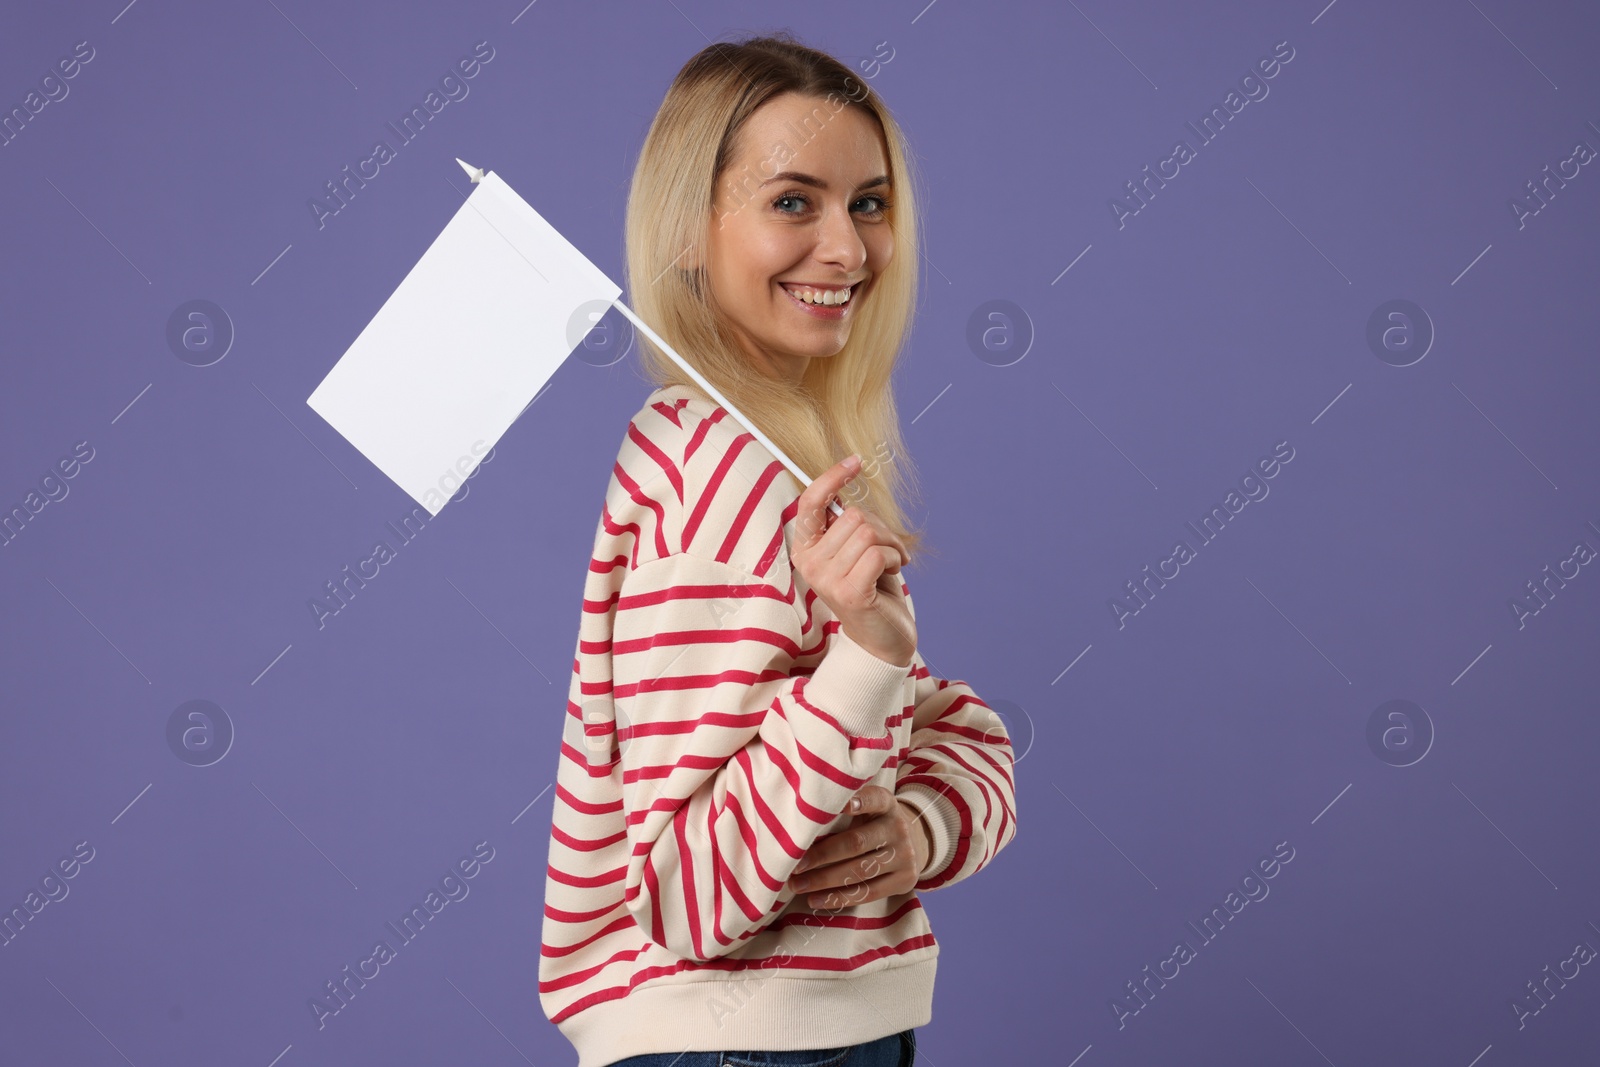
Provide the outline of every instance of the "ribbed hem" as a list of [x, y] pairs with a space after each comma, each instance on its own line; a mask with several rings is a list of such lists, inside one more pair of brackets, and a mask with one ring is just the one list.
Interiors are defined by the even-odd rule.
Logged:
[[833, 716], [848, 732], [857, 737], [876, 738], [884, 734], [888, 718], [903, 710], [903, 683], [912, 669], [912, 665], [897, 666], [886, 662], [860, 646], [841, 629], [832, 633], [826, 653], [806, 683], [804, 694], [808, 702]]
[[770, 969], [717, 973], [717, 977], [690, 981], [681, 973], [658, 984], [640, 986], [622, 998], [593, 1005], [557, 1025], [579, 1054], [577, 1067], [603, 1067], [631, 1056], [662, 1052], [752, 1050], [795, 1050], [838, 1047], [871, 1041], [930, 1023], [938, 951], [924, 959], [865, 973], [829, 978], [771, 977]]
[[960, 831], [961, 817], [959, 810], [936, 790], [921, 782], [898, 787], [895, 792], [896, 798], [904, 800], [919, 810], [930, 832], [930, 855], [928, 865], [919, 875], [919, 883], [940, 874], [952, 857]]

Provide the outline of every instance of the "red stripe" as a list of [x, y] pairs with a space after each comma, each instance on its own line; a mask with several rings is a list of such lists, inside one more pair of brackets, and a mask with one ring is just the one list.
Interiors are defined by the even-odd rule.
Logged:
[[976, 745], [962, 746], [974, 756], [989, 764], [998, 780], [1006, 782], [1006, 788], [1002, 791], [998, 786], [996, 777], [992, 777], [987, 773], [976, 771], [984, 780], [996, 788], [997, 793], [1003, 797], [1006, 793], [1015, 794], [1015, 785], [1009, 770], [995, 759], [987, 747]]
[[668, 419], [681, 429], [682, 424], [679, 418], [679, 413], [687, 402], [687, 398], [678, 398], [670, 406], [665, 402], [657, 402], [650, 405], [664, 417]]
[[[718, 943], [729, 948], [736, 943], [723, 933], [722, 915], [723, 911], [723, 895], [719, 890], [725, 885], [749, 923], [759, 921], [763, 914], [747, 897], [723, 858], [715, 833], [720, 814], [708, 805], [707, 817], [709, 841], [712, 845], [714, 918], [713, 931]], [[738, 821], [738, 804], [736, 796], [729, 795], [730, 808]], [[746, 841], [748, 852], [744, 858], [753, 858], [753, 844], [747, 836]], [[743, 940], [745, 935], [741, 934], [738, 940]]]
[[779, 526], [774, 532], [771, 540], [758, 562], [755, 573], [764, 578], [777, 559], [781, 549], [785, 546], [785, 526]]
[[712, 418], [704, 418], [698, 423], [685, 448], [685, 464], [693, 456], [705, 439], [716, 420]]
[[547, 875], [554, 881], [582, 889], [592, 889], [623, 882], [626, 878], [626, 866], [599, 875], [589, 876], [571, 874], [551, 864], [547, 864]]
[[784, 651], [793, 658], [798, 656], [799, 648], [784, 635], [776, 631], [759, 627], [742, 627], [735, 629], [711, 629], [666, 631], [646, 637], [615, 642], [613, 655], [621, 655], [676, 645], [711, 645], [755, 641]]
[[[683, 529], [683, 547], [688, 548], [712, 504], [721, 490], [728, 472], [734, 465], [738, 455], [747, 443], [755, 439], [747, 432], [736, 437], [715, 468], [707, 484], [700, 492], [694, 508]], [[725, 509], [727, 503], [726, 498], [718, 504], [718, 511]], [[718, 556], [719, 560], [725, 562], [727, 558]]]
[[621, 905], [621, 901], [617, 901], [596, 910], [584, 912], [571, 912], [555, 908], [547, 903], [544, 909], [544, 914], [564, 924], [571, 924], [590, 923], [614, 911]]
[[683, 501], [683, 478], [677, 467], [655, 442], [645, 435], [634, 423], [630, 423], [628, 429], [628, 437], [639, 449], [656, 462], [673, 487], [681, 505]]
[[[977, 788], [985, 803], [985, 823], [989, 823], [994, 817], [994, 808], [997, 801], [1001, 811], [1000, 828], [1006, 826], [1009, 809], [994, 782], [978, 771], [963, 775], [947, 769], [951, 764], [966, 767], [965, 762], [954, 758], [953, 753], [936, 746], [922, 749], [913, 749], [906, 763], [925, 776], [932, 776], [941, 780], [960, 777], [968, 780]], [[949, 765], [917, 755], [918, 751], [933, 751], [937, 749], [952, 757]]]
[[[627, 839], [627, 834], [625, 829], [606, 837], [591, 839], [581, 839], [568, 834], [558, 826], [552, 826], [552, 839], [576, 851], [594, 851]], [[608, 877], [617, 872], [606, 872]], [[626, 871], [625, 868], [618, 868], [617, 871]]]
[[[688, 922], [691, 946], [697, 956], [706, 956], [700, 923], [698, 897], [695, 886], [694, 858], [687, 842], [687, 827], [686, 822], [689, 806], [686, 802], [681, 804], [672, 819], [672, 831], [674, 835], [684, 903], [683, 909]], [[656, 923], [661, 924], [661, 897], [652, 894], [651, 904]]]
[[[662, 504], [645, 494], [619, 462], [614, 467], [614, 476], [618, 482], [635, 502], [647, 508], [655, 514], [654, 533], [658, 557], [668, 555], [667, 544], [662, 526], [665, 520]], [[637, 556], [639, 540], [636, 538], [633, 548], [633, 567], [639, 566]], [[638, 526], [632, 528], [637, 531]]]
[[752, 672], [730, 669], [715, 675], [686, 675], [642, 680], [637, 683], [616, 686], [614, 692], [615, 699], [628, 699], [649, 692], [677, 692], [697, 690], [728, 682], [752, 685], [790, 677], [786, 672], [775, 668], [758, 674]]
[[[744, 845], [744, 858], [748, 860], [756, 877], [766, 890], [777, 892], [783, 884], [769, 873], [760, 859], [759, 835], [745, 816], [742, 803], [737, 794], [729, 792], [723, 811], [731, 814]], [[756, 922], [764, 918], [758, 907], [745, 895], [731, 868], [721, 863], [719, 854], [719, 874], [737, 897], [741, 908], [750, 922]], [[781, 908], [781, 904], [775, 901], [774, 908]]]
[[[995, 789], [994, 783], [980, 773], [970, 768], [968, 764], [953, 751], [943, 746], [930, 746], [935, 750], [947, 755], [953, 765], [969, 769], [971, 773], [963, 776], [976, 786], [984, 802], [985, 810], [984, 825], [994, 825]], [[935, 769], [934, 774], [949, 776], [953, 772]], [[1005, 805], [1001, 805], [1002, 811]]]
[[[1014, 791], [1015, 785], [1011, 773], [989, 753], [989, 747], [1004, 744], [1009, 751], [1009, 741], [984, 740], [992, 735], [966, 728], [956, 729], [941, 725], [938, 719], [933, 725], [917, 728], [915, 734], [923, 735], [920, 743], [914, 736], [911, 750], [913, 754], [920, 750], [935, 750], [948, 753], [954, 758], [956, 750], [943, 742], [934, 742], [927, 737], [926, 731], [942, 734], [949, 734], [974, 738], [974, 743], [956, 742], [950, 743], [983, 759], [993, 770], [998, 779], [1003, 780], [1010, 789]], [[955, 759], [962, 766], [968, 766], [963, 760]]]
[[892, 946], [883, 946], [866, 950], [849, 957], [839, 958], [816, 955], [790, 955], [784, 969], [792, 967], [840, 972], [853, 971], [875, 960], [902, 955], [922, 948], [935, 946], [937, 943], [931, 931], [926, 934], [909, 937]]
[[[651, 857], [647, 855], [644, 860], [644, 879], [643, 883], [647, 901], [653, 901], [659, 898], [659, 884]], [[663, 918], [658, 909], [651, 906], [648, 910], [651, 925], [650, 936], [655, 943], [664, 947], [666, 941], [663, 925]], [[627, 895], [629, 890], [625, 888], [625, 900], [629, 902], [630, 911], [634, 909], [631, 901], [635, 898]]]
[[[641, 948], [614, 953], [602, 962], [588, 968], [573, 972], [559, 979], [539, 983], [540, 992], [555, 991], [573, 985], [579, 984], [616, 962], [631, 961], [649, 950], [649, 946], [641, 946]], [[586, 1002], [592, 998], [583, 998]], [[567, 1014], [574, 1010], [569, 1008]]]
[[[742, 536], [751, 516], [759, 505], [776, 475], [783, 469], [778, 462], [772, 461], [762, 473], [753, 489], [746, 495], [743, 504], [732, 523], [716, 556], [719, 561], [725, 562], [732, 558], [733, 551]], [[777, 535], [781, 537], [782, 533], [781, 528]]]
[[[734, 754], [732, 761], [738, 764], [749, 789], [777, 843], [796, 859], [802, 852], [779, 821], [764, 807], [766, 800], [759, 792], [749, 754], [742, 748]], [[811, 804], [801, 793], [799, 775], [783, 753], [770, 747], [766, 750], [769, 759], [790, 787], [794, 809], [819, 825], [829, 823], [837, 815]], [[687, 754], [671, 765], [654, 765], [648, 769], [624, 774], [625, 782], [669, 777], [680, 769], [718, 769], [726, 762], [718, 757]], [[657, 811], [678, 812], [688, 800], [657, 796], [647, 807], [630, 812], [627, 817], [628, 824], [642, 823]], [[867, 781], [863, 778], [856, 778], [833, 770], [830, 776], [853, 791], [858, 791]], [[826, 766], [797, 741], [796, 746], [805, 761]], [[635, 845], [635, 853], [649, 850], [649, 843], [641, 842]]]
[[930, 890], [943, 885], [953, 877], [965, 863], [973, 826], [972, 814], [965, 800], [953, 789], [947, 788], [946, 783], [931, 775], [925, 774], [912, 774], [898, 780], [897, 785], [918, 783], [930, 786], [951, 802], [960, 816], [960, 824], [957, 836], [955, 852], [943, 871], [927, 885]]
[[609, 573], [627, 564], [629, 558], [625, 555], [618, 555], [607, 561], [591, 558], [589, 565], [590, 574], [598, 574]]
[[[714, 804], [707, 804], [706, 809], [706, 830], [712, 868], [709, 890], [712, 902], [712, 934], [716, 941], [724, 950], [733, 943], [722, 931], [723, 895], [721, 891], [720, 876], [723, 865], [715, 832], [715, 825], [717, 814]], [[705, 955], [703, 948], [698, 954]]]
[[622, 595], [615, 600], [616, 610], [623, 611], [654, 606], [679, 600], [704, 599], [734, 599], [763, 598], [792, 605], [791, 601], [767, 583], [751, 583], [675, 584], [659, 590]]
[[631, 914], [624, 914], [594, 933], [594, 934], [568, 946], [558, 947], [541, 944], [540, 956], [554, 958], [561, 958], [580, 951], [599, 940], [621, 930], [636, 929], [636, 924]]
[[[777, 814], [761, 793], [753, 788], [754, 774], [748, 754], [742, 750], [734, 756], [748, 782], [752, 783], [751, 798], [757, 814], [773, 839], [788, 857], [797, 861], [805, 851], [794, 842]], [[799, 809], [799, 794], [792, 780], [786, 778], [794, 795], [795, 808]], [[807, 812], [807, 816], [815, 822], [825, 823], [827, 819], [819, 819]]]
[[[692, 735], [703, 727], [744, 728], [768, 714], [776, 714], [787, 720], [787, 713], [776, 697], [767, 708], [738, 713], [722, 712], [705, 712], [695, 718], [668, 722], [632, 723], [625, 731], [629, 737], [685, 734]], [[673, 763], [645, 764], [624, 772], [624, 785], [641, 780], [667, 778], [680, 769], [717, 769], [728, 757], [691, 752], [683, 752]], [[797, 752], [805, 763], [841, 784], [858, 791], [868, 780], [850, 775], [828, 762], [805, 746], [791, 728]], [[779, 750], [766, 746], [769, 758], [786, 773], [798, 799], [798, 775], [789, 772], [786, 759]], [[832, 717], [819, 711], [815, 712], [852, 742], [851, 748], [862, 746], [878, 747], [877, 741], [851, 737]], [[894, 725], [885, 728], [891, 743]], [[742, 747], [735, 755], [747, 759]], [[754, 793], [756, 786], [752, 775], [750, 783]], [[827, 818], [835, 817], [830, 813], [821, 813]]]

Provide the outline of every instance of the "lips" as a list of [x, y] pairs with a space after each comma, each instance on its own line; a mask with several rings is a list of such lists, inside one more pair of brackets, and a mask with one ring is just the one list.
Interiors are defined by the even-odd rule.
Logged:
[[[779, 282], [780, 287], [784, 288], [795, 300], [810, 308], [828, 309], [848, 307], [858, 299], [865, 283], [859, 282], [848, 285], [818, 285], [788, 282]], [[798, 294], [799, 290], [806, 290], [837, 293], [849, 291], [849, 301], [833, 304], [808, 303], [800, 298]]]
[[784, 282], [778, 283], [787, 289], [797, 290], [832, 291], [836, 292], [854, 288], [856, 283], [849, 285], [823, 285], [803, 283]]

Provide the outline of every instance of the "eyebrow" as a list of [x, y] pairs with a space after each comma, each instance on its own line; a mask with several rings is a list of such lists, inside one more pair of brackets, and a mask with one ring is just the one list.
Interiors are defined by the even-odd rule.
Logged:
[[[775, 182], [785, 181], [809, 186], [826, 191], [829, 183], [820, 178], [797, 171], [782, 171], [761, 183], [762, 187]], [[889, 177], [884, 174], [859, 184], [856, 191], [867, 189], [879, 186], [887, 186], [891, 184]]]

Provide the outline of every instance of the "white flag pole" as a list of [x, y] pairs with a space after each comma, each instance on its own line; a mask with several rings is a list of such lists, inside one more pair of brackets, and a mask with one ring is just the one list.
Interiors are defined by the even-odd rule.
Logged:
[[[695, 369], [637, 315], [618, 298], [611, 302], [620, 311], [655, 343], [704, 389], [711, 399], [725, 408], [806, 487], [813, 482], [786, 454], [773, 443], [748, 419]], [[830, 501], [828, 506], [836, 517], [843, 515], [843, 508], [835, 501]], [[905, 585], [903, 575], [896, 574], [903, 595]]]
[[[692, 366], [626, 305], [619, 299], [615, 299], [612, 304], [626, 316], [704, 389], [711, 399], [725, 408], [805, 486], [809, 486], [812, 481], [791, 459], [768, 438]], [[843, 510], [835, 500], [828, 505], [836, 516], [843, 515]]]

